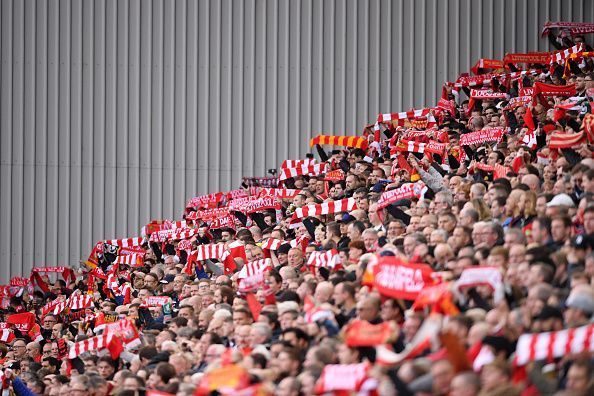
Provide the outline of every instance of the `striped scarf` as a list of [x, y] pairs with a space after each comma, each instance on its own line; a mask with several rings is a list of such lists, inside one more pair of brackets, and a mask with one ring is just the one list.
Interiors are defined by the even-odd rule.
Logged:
[[177, 228], [179, 229], [167, 230], [163, 230], [155, 232], [150, 235], [149, 242], [165, 242], [169, 240], [177, 240], [190, 238], [197, 234], [198, 230], [193, 228]]
[[125, 247], [139, 246], [143, 244], [144, 238], [142, 237], [135, 237], [133, 238], [115, 239], [102, 241], [105, 244], [120, 247], [120, 248]]
[[336, 136], [320, 135], [315, 137], [310, 140], [310, 147], [317, 145], [326, 145], [343, 146], [356, 148], [367, 149], [368, 143], [367, 139], [365, 137], [349, 136]]
[[517, 343], [514, 364], [518, 366], [522, 366], [530, 362], [540, 360], [552, 360], [564, 356], [594, 351], [594, 324], [589, 324], [581, 327], [557, 331], [532, 334], [524, 334], [520, 336]]
[[279, 181], [283, 181], [287, 179], [292, 178], [299, 176], [317, 176], [326, 173], [327, 163], [320, 163], [322, 164], [308, 165], [303, 165], [299, 167], [293, 168], [285, 168], [281, 169], [279, 176]]
[[267, 238], [262, 242], [261, 247], [262, 249], [273, 250], [278, 250], [283, 243], [283, 241], [273, 238]]
[[423, 153], [436, 154], [442, 156], [444, 155], [446, 148], [446, 144], [434, 141], [430, 141], [426, 143], [422, 143], [416, 142], [411, 140], [401, 139], [392, 150], [397, 151], [417, 153]]
[[555, 52], [550, 56], [550, 64], [558, 63], [562, 63], [573, 54], [576, 54], [584, 51], [585, 47], [583, 43], [579, 43], [567, 49], [566, 49]]
[[135, 267], [142, 267], [144, 254], [131, 254], [127, 255], [117, 256], [114, 262], [114, 264], [120, 264], [127, 265]]
[[329, 269], [329, 270], [338, 269], [341, 263], [340, 257], [336, 249], [332, 249], [325, 252], [320, 252], [316, 251], [312, 252], [309, 258], [307, 263], [310, 268], [321, 268], [321, 267]]
[[315, 159], [311, 159], [307, 158], [309, 159], [289, 160], [284, 160], [282, 164], [281, 165], [281, 169], [288, 168], [293, 168], [300, 167], [304, 165], [307, 166], [313, 165], [317, 164]]
[[264, 259], [258, 260], [246, 263], [238, 273], [238, 277], [239, 279], [251, 277], [257, 274], [269, 272], [273, 267], [272, 261], [269, 257]]
[[325, 202], [320, 204], [312, 204], [296, 209], [291, 218], [291, 223], [293, 224], [300, 223], [300, 219], [312, 216], [324, 215], [350, 211], [357, 208], [356, 202], [354, 198], [346, 198], [341, 200]]
[[583, 131], [576, 133], [563, 133], [557, 131], [550, 133], [549, 138], [550, 138], [548, 146], [551, 149], [566, 149], [578, 146], [584, 141], [586, 137]]
[[393, 113], [379, 114], [377, 121], [379, 123], [387, 123], [393, 127], [395, 126], [399, 126], [403, 127], [408, 125], [411, 126], [420, 128], [432, 128], [438, 123], [432, 113], [432, 109], [428, 108], [423, 108], [425, 109], [413, 110], [406, 112]]

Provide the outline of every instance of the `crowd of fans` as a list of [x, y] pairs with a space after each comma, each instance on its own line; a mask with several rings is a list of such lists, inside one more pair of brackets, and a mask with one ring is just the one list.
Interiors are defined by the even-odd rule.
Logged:
[[[277, 206], [250, 213], [229, 209], [234, 196], [213, 193], [190, 202], [182, 226], [174, 222], [154, 222], [146, 226], [142, 241], [101, 241], [86, 262], [75, 268], [35, 269], [30, 278], [16, 278], [3, 288], [1, 362], [4, 369], [2, 388], [17, 395], [35, 395], [254, 394], [299, 395], [321, 394], [438, 395], [594, 395], [593, 367], [594, 333], [594, 157], [587, 124], [594, 76], [594, 61], [585, 53], [547, 64], [504, 65], [505, 70], [476, 70], [483, 78], [477, 87], [463, 81], [478, 81], [468, 76], [445, 85], [441, 105], [426, 113], [384, 116], [364, 131], [365, 144], [351, 141], [346, 147], [328, 152], [316, 145], [320, 159], [300, 161], [276, 189], [246, 186], [234, 195], [246, 201], [245, 194], [272, 194]], [[537, 83], [574, 88], [570, 94], [529, 94], [529, 101], [513, 100]], [[581, 35], [555, 30], [550, 36], [564, 49], [585, 41]], [[504, 130], [493, 139], [461, 145], [465, 135]], [[379, 268], [395, 269], [391, 277], [381, 284]], [[224, 247], [223, 255], [205, 254], [204, 246]], [[523, 337], [547, 332], [550, 336], [525, 343]], [[485, 96], [470, 92], [483, 86], [490, 88]], [[307, 206], [321, 210], [301, 215]], [[567, 338], [559, 351], [559, 338]], [[220, 215], [206, 220], [205, 213]], [[463, 90], [472, 100], [462, 100]], [[348, 202], [324, 207], [329, 202]]]

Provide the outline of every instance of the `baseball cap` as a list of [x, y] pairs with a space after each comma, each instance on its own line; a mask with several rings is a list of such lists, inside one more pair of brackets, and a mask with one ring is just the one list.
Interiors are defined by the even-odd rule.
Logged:
[[559, 194], [557, 194], [551, 201], [547, 203], [547, 207], [565, 206], [570, 207], [575, 207], [575, 203], [571, 197], [567, 194], [563, 193]]
[[168, 284], [174, 281], [175, 277], [173, 274], [167, 274], [169, 275], [165, 275], [165, 277], [159, 282], [163, 284]]

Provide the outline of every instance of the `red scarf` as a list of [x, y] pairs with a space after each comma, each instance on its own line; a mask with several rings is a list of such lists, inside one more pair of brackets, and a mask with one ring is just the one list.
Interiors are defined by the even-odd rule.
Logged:
[[68, 286], [70, 282], [74, 282], [76, 278], [74, 273], [72, 269], [67, 267], [38, 267], [32, 269], [30, 278], [32, 283], [36, 284], [39, 288], [45, 292], [49, 292], [49, 286], [41, 277], [40, 273], [48, 273], [53, 272], [62, 274], [62, 278], [66, 281], [66, 285]]
[[394, 331], [390, 323], [386, 322], [374, 325], [364, 320], [355, 320], [347, 324], [345, 331], [345, 344], [349, 347], [374, 346], [387, 343]]
[[532, 64], [549, 64], [551, 53], [547, 52], [531, 52], [527, 53], [516, 53], [506, 54], [503, 60], [504, 65], [521, 63]]
[[381, 294], [387, 297], [414, 300], [423, 288], [434, 283], [432, 276], [433, 270], [428, 265], [407, 263], [396, 257], [381, 257], [374, 269], [374, 285]]
[[476, 144], [481, 144], [487, 142], [500, 141], [504, 133], [506, 128], [487, 128], [482, 130], [465, 134], [460, 137], [460, 145], [464, 146]]
[[554, 85], [550, 84], [546, 84], [541, 82], [535, 82], [532, 92], [532, 99], [533, 105], [536, 105], [538, 101], [546, 107], [550, 107], [544, 97], [553, 96], [575, 96], [576, 92], [575, 85], [559, 86]]
[[543, 36], [547, 35], [551, 29], [558, 28], [563, 30], [567, 30], [573, 35], [579, 35], [586, 34], [594, 32], [594, 23], [572, 22], [552, 22], [548, 21], [550, 22], [546, 22], [543, 28], [542, 33]]
[[471, 71], [476, 75], [480, 74], [479, 73], [479, 69], [501, 69], [505, 66], [504, 65], [503, 61], [494, 59], [479, 59], [475, 65], [471, 68]]

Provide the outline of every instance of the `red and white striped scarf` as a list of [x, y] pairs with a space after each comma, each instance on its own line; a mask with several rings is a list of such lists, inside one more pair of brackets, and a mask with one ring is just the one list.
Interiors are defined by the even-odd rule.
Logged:
[[304, 253], [309, 242], [309, 239], [307, 235], [303, 235], [299, 237], [291, 240], [289, 245], [293, 248], [300, 248]]
[[395, 151], [399, 151], [417, 153], [426, 153], [442, 155], [445, 153], [446, 148], [446, 144], [435, 141], [430, 141], [426, 143], [421, 143], [411, 140], [401, 139], [394, 148]]
[[332, 249], [325, 252], [320, 252], [316, 251], [312, 252], [308, 260], [308, 266], [318, 268], [322, 267], [327, 268], [331, 270], [336, 269], [340, 266], [341, 262], [340, 257], [336, 249]]
[[291, 218], [291, 224], [299, 223], [299, 220], [311, 216], [324, 215], [345, 212], [353, 210], [357, 208], [356, 202], [354, 198], [346, 198], [341, 200], [325, 202], [320, 204], [312, 204], [296, 209]]
[[[377, 121], [379, 123], [388, 123], [393, 126], [406, 126], [408, 122], [421, 128], [428, 129], [433, 127], [438, 123], [432, 113], [432, 109], [428, 108], [423, 108], [425, 109], [413, 110], [407, 112], [393, 113], [379, 114]], [[425, 120], [427, 122], [421, 124], [414, 121]]]
[[69, 359], [73, 359], [79, 356], [85, 352], [97, 351], [106, 348], [110, 342], [112, 338], [112, 333], [106, 333], [101, 335], [92, 337], [75, 343], [71, 346], [69, 353]]
[[121, 247], [119, 248], [126, 247], [139, 246], [143, 244], [144, 238], [142, 237], [132, 237], [134, 238], [115, 239], [102, 241], [106, 244]]
[[553, 53], [550, 58], [550, 64], [559, 63], [564, 63], [565, 60], [570, 57], [571, 54], [576, 54], [584, 51], [585, 47], [583, 43], [579, 43], [567, 49], [561, 50]]
[[581, 327], [557, 331], [532, 334], [524, 334], [519, 337], [516, 348], [516, 354], [514, 362], [517, 366], [522, 366], [530, 362], [545, 359], [550, 360], [561, 357], [571, 355], [576, 355], [585, 352], [590, 352], [594, 351], [594, 324], [589, 324]]
[[77, 310], [87, 308], [93, 305], [93, 296], [87, 294], [83, 295], [72, 296], [67, 300], [59, 303], [58, 305], [54, 307], [53, 313], [56, 315], [60, 314], [64, 309], [69, 308], [72, 310]]
[[316, 160], [308, 158], [309, 159], [289, 160], [284, 160], [281, 165], [281, 169], [288, 168], [294, 168], [304, 166], [302, 165], [308, 166], [316, 164]]
[[460, 146], [479, 144], [496, 141], [499, 142], [505, 132], [505, 128], [486, 128], [479, 131], [463, 134], [460, 138]]
[[263, 249], [274, 250], [278, 250], [283, 243], [283, 241], [273, 238], [266, 238], [262, 243], [261, 248]]
[[196, 259], [199, 261], [210, 259], [221, 259], [226, 249], [225, 247], [225, 243], [218, 243], [216, 244], [201, 245], [196, 248], [197, 255]]
[[367, 149], [368, 143], [367, 138], [358, 136], [336, 136], [320, 135], [315, 137], [310, 140], [310, 147], [317, 145], [329, 145], [351, 147], [356, 148]]
[[198, 230], [193, 228], [176, 228], [178, 229], [167, 230], [163, 230], [152, 233], [149, 239], [150, 242], [165, 242], [169, 240], [177, 240], [190, 238], [198, 233]]
[[142, 267], [144, 254], [129, 254], [127, 255], [123, 255], [117, 256], [115, 260], [114, 259], [114, 264], [118, 264], [127, 265], [135, 267]]
[[550, 133], [548, 146], [551, 149], [565, 149], [575, 147], [580, 145], [584, 141], [586, 137], [584, 132], [572, 133], [563, 133], [557, 131]]
[[256, 274], [265, 273], [273, 268], [272, 260], [269, 257], [264, 259], [258, 260], [246, 263], [238, 273], [238, 277], [239, 279], [252, 277]]
[[293, 168], [285, 168], [281, 169], [279, 176], [279, 181], [281, 181], [299, 176], [317, 176], [326, 173], [327, 167], [327, 163], [320, 163], [322, 164], [307, 165], [303, 165], [299, 167]]

